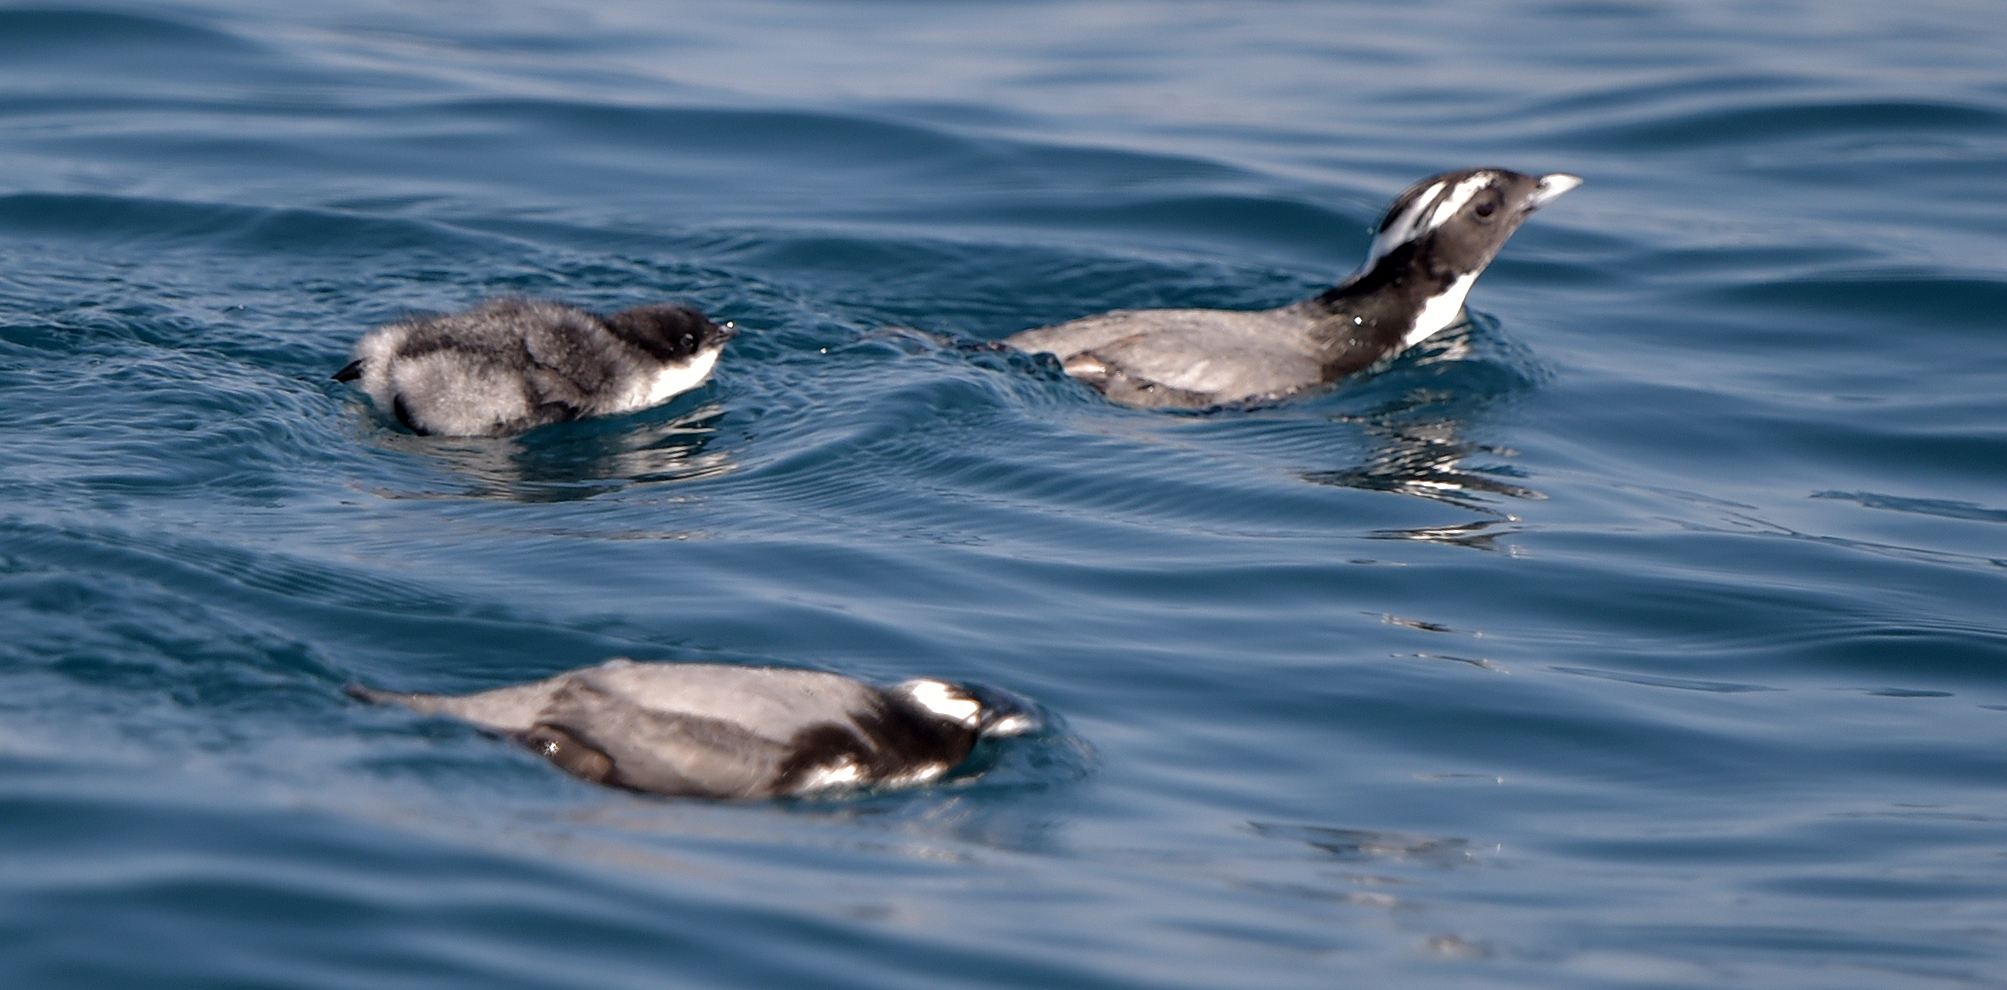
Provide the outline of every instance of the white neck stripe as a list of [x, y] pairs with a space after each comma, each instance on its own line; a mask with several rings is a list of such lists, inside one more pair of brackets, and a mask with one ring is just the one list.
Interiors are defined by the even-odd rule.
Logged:
[[1481, 272], [1463, 274], [1440, 294], [1426, 300], [1417, 315], [1415, 323], [1403, 340], [1403, 349], [1413, 346], [1454, 324], [1463, 309], [1465, 298]]

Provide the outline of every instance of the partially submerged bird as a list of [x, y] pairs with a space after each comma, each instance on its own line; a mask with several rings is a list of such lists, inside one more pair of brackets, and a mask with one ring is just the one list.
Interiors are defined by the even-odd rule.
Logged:
[[371, 331], [356, 342], [353, 361], [333, 376], [336, 381], [357, 381], [379, 409], [417, 433], [459, 436], [502, 435], [553, 422], [636, 411], [656, 405], [697, 386], [708, 377], [733, 326], [716, 324], [692, 307], [662, 304], [633, 307], [605, 317], [546, 300], [506, 298], [489, 301], [462, 313], [406, 319]]
[[617, 659], [536, 682], [464, 695], [407, 694], [350, 686], [349, 693], [372, 703], [398, 703], [421, 712], [449, 715], [519, 742], [575, 776], [609, 786], [672, 796], [749, 799], [794, 796], [845, 788], [904, 786], [936, 780], [963, 762], [980, 739], [1033, 732], [1044, 724], [1033, 705], [1004, 692], [928, 679], [910, 680], [882, 689], [832, 673], [795, 669], [639, 662]]
[[1275, 401], [1351, 375], [1464, 320], [1463, 299], [1483, 269], [1528, 215], [1581, 183], [1581, 178], [1560, 172], [1535, 177], [1493, 167], [1449, 172], [1419, 181], [1395, 199], [1385, 214], [1363, 266], [1346, 281], [1313, 298], [1276, 309], [1257, 311], [1194, 309], [1120, 310], [1017, 333], [1002, 342], [1023, 352], [1055, 354], [1065, 371], [1121, 403], [1132, 406], [1196, 408]]

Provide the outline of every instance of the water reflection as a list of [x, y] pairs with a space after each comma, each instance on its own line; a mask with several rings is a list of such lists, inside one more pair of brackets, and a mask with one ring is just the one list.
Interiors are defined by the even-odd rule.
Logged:
[[1498, 399], [1531, 386], [1539, 378], [1537, 367], [1497, 332], [1496, 320], [1474, 313], [1471, 320], [1426, 342], [1355, 394], [1372, 404], [1358, 412], [1335, 415], [1332, 421], [1353, 425], [1361, 431], [1369, 452], [1359, 465], [1301, 475], [1314, 483], [1409, 495], [1484, 514], [1490, 518], [1469, 524], [1381, 532], [1379, 538], [1421, 540], [1498, 551], [1497, 537], [1514, 532], [1518, 518], [1494, 506], [1496, 498], [1540, 500], [1546, 496], [1513, 480], [1518, 472], [1496, 464], [1476, 468], [1465, 463], [1474, 457], [1508, 458], [1516, 452], [1464, 436], [1479, 410]]
[[717, 403], [708, 403], [664, 418], [622, 417], [557, 424], [506, 438], [437, 438], [400, 433], [384, 435], [382, 442], [392, 449], [417, 454], [443, 468], [466, 486], [452, 492], [378, 492], [388, 498], [478, 497], [527, 502], [559, 502], [589, 498], [643, 483], [682, 481], [721, 476], [734, 468], [727, 452], [706, 450], [724, 413]]
[[[1508, 479], [1514, 472], [1502, 466], [1469, 467], [1465, 462], [1475, 456], [1510, 457], [1514, 451], [1462, 438], [1463, 418], [1438, 408], [1433, 418], [1417, 420], [1412, 407], [1335, 417], [1334, 421], [1354, 424], [1363, 431], [1371, 449], [1362, 464], [1334, 470], [1306, 472], [1301, 477], [1314, 483], [1415, 496], [1479, 513], [1487, 517], [1468, 523], [1377, 531], [1369, 538], [1423, 541], [1490, 551], [1512, 552], [1512, 545], [1499, 542], [1521, 531], [1520, 518], [1495, 506], [1495, 499], [1541, 500], [1545, 494]], [[1409, 399], [1415, 406], [1426, 402], [1429, 396], [1419, 393]]]
[[[1509, 557], [1517, 555], [1519, 550], [1510, 543], [1500, 544], [1501, 538], [1508, 538], [1522, 531], [1518, 517], [1495, 512], [1496, 518], [1449, 526], [1381, 530], [1366, 534], [1366, 539], [1407, 540], [1458, 546], [1485, 551], [1506, 553]], [[1481, 507], [1478, 511], [1493, 512]]]
[[1305, 474], [1306, 481], [1411, 495], [1499, 515], [1482, 498], [1488, 495], [1533, 500], [1546, 498], [1541, 492], [1499, 478], [1508, 469], [1493, 466], [1479, 470], [1463, 467], [1464, 460], [1475, 455], [1512, 456], [1511, 450], [1461, 439], [1456, 432], [1461, 423], [1448, 419], [1419, 423], [1405, 423], [1373, 415], [1336, 417], [1337, 421], [1357, 423], [1374, 442], [1374, 450], [1364, 464], [1350, 468]]
[[1475, 860], [1465, 839], [1392, 832], [1249, 821], [1249, 828], [1259, 836], [1303, 843], [1320, 852], [1343, 861], [1407, 862], [1442, 867], [1459, 867], [1473, 864]]

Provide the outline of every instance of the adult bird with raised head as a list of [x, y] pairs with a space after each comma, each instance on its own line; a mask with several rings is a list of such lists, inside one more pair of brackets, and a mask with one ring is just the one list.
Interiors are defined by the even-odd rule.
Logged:
[[1066, 372], [1122, 404], [1139, 407], [1197, 408], [1274, 402], [1347, 377], [1464, 320], [1464, 300], [1475, 280], [1527, 216], [1581, 183], [1580, 177], [1559, 172], [1536, 177], [1494, 167], [1448, 172], [1416, 182], [1392, 202], [1378, 226], [1366, 261], [1350, 278], [1314, 298], [1274, 309], [1255, 311], [1196, 309], [1119, 310], [1013, 334], [1003, 342], [1019, 351], [1054, 354]]
[[357, 381], [379, 409], [418, 434], [488, 436], [514, 433], [548, 423], [631, 412], [655, 406], [702, 383], [709, 376], [726, 341], [736, 332], [731, 324], [719, 325], [688, 306], [661, 304], [634, 307], [604, 317], [545, 299], [493, 299], [461, 313], [407, 319], [372, 330], [357, 341], [351, 362], [333, 376], [338, 381]]
[[405, 694], [351, 685], [349, 693], [370, 702], [400, 704], [420, 712], [446, 714], [516, 741], [581, 779], [630, 790], [674, 796], [749, 799], [796, 796], [846, 789], [903, 787], [939, 779], [966, 760], [979, 740], [1034, 732], [1044, 724], [1035, 706], [1004, 691], [918, 678], [881, 689], [841, 675], [808, 670], [705, 664], [646, 663], [616, 659], [535, 682], [465, 695]]

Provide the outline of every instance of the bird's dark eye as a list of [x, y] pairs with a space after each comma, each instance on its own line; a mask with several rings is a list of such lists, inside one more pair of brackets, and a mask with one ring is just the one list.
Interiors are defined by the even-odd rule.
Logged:
[[1474, 212], [1480, 218], [1489, 218], [1496, 212], [1497, 204], [1489, 200], [1478, 202], [1474, 207]]

